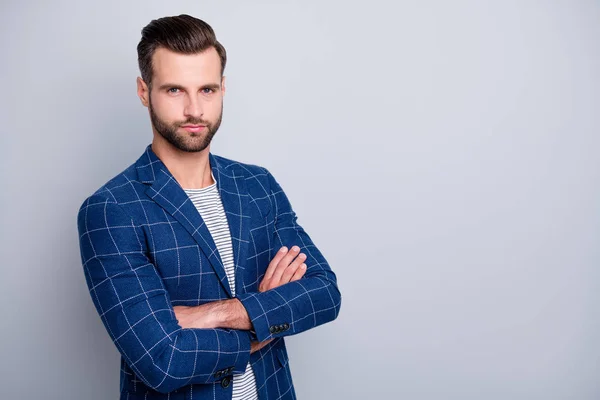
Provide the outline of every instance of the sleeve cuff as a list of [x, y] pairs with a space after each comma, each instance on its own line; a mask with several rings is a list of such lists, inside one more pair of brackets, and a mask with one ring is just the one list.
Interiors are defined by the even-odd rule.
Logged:
[[254, 334], [250, 334], [256, 337], [256, 341], [262, 342], [272, 337], [266, 316], [262, 309], [258, 300], [256, 297], [256, 293], [244, 293], [237, 296], [240, 301], [246, 310], [253, 327]]

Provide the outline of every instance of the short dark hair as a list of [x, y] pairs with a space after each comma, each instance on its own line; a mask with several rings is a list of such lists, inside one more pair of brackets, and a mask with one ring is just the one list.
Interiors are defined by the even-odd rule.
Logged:
[[227, 58], [225, 48], [217, 41], [216, 36], [211, 26], [202, 20], [185, 14], [180, 14], [182, 15], [165, 17], [153, 20], [141, 30], [142, 37], [137, 47], [138, 57], [138, 62], [142, 78], [150, 88], [153, 75], [152, 64], [152, 56], [157, 48], [162, 47], [175, 52], [183, 54], [193, 54], [201, 52], [211, 47], [215, 48], [221, 60], [221, 76], [223, 76]]

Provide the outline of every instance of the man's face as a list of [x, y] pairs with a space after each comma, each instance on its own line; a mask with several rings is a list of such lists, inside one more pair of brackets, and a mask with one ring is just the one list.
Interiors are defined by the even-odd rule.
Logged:
[[199, 152], [208, 147], [221, 122], [223, 109], [224, 80], [221, 76], [221, 65], [219, 56], [215, 49], [211, 47], [201, 53], [190, 55], [179, 54], [163, 48], [158, 48], [152, 58], [153, 77], [151, 90], [148, 95], [148, 105], [150, 116], [154, 131], [179, 150], [189, 152]]

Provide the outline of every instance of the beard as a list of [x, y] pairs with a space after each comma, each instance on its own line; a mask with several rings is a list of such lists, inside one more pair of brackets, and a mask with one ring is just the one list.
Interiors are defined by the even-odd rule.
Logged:
[[[202, 151], [208, 147], [213, 137], [220, 127], [223, 113], [223, 101], [222, 103], [221, 112], [218, 119], [213, 123], [205, 120], [194, 118], [189, 118], [185, 121], [167, 122], [160, 119], [156, 114], [152, 106], [151, 100], [149, 100], [149, 111], [152, 125], [155, 130], [168, 142], [179, 150], [186, 152], [198, 152]], [[178, 133], [178, 129], [183, 125], [201, 125], [206, 125], [206, 132], [194, 132]]]

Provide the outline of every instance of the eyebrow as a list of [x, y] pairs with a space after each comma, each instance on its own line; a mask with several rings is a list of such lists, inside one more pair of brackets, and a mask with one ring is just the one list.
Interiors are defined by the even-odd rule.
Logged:
[[[186, 89], [182, 86], [177, 84], [168, 83], [166, 83], [159, 86], [159, 90], [164, 90], [172, 88], [176, 88], [181, 90], [185, 90]], [[220, 88], [221, 86], [222, 85], [216, 83], [213, 83], [209, 84], [201, 85], [200, 90], [205, 89], [211, 89], [215, 90]]]

